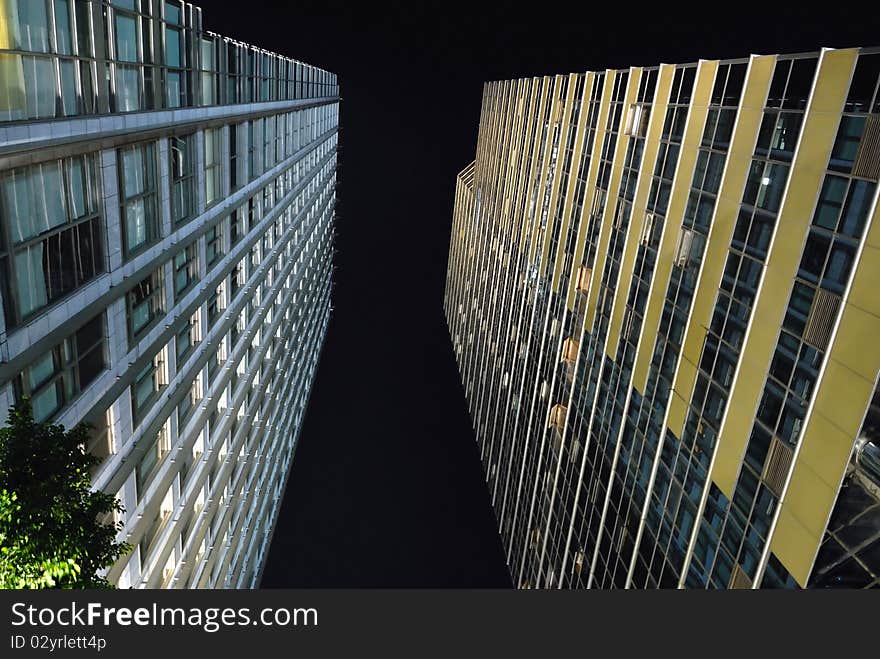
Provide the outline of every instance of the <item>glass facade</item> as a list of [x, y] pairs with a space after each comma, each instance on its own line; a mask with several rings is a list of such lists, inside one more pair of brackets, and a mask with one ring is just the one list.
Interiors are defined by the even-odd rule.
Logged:
[[338, 95], [336, 77], [327, 71], [201, 30], [201, 9], [185, 2], [140, 0], [131, 3], [115, 0], [5, 0], [0, 7], [0, 23], [5, 26], [0, 39], [0, 121], [31, 120], [199, 106], [330, 97]]
[[0, 125], [10, 137], [0, 174], [0, 408], [29, 397], [38, 419], [72, 426], [83, 420], [94, 425], [88, 448], [103, 460], [93, 471], [93, 483], [123, 502], [121, 536], [135, 549], [108, 570], [108, 579], [122, 587], [257, 587], [330, 315], [338, 113], [336, 77], [318, 68], [201, 30], [201, 10], [185, 2], [149, 0], [2, 0], [0, 6]]
[[[815, 54], [769, 56], [488, 83], [484, 90], [476, 161], [458, 175], [444, 307], [512, 577], [522, 588], [733, 588], [877, 585], [870, 549], [879, 530], [867, 504], [849, 508], [855, 472], [869, 474], [880, 453], [858, 428], [880, 372], [880, 355], [864, 343], [879, 330], [870, 280], [877, 258], [870, 239], [877, 203], [880, 55], [869, 49], [828, 50]], [[852, 526], [866, 530], [849, 544], [842, 540]], [[827, 163], [823, 176], [816, 176], [815, 162]], [[835, 107], [834, 125], [822, 118]]]

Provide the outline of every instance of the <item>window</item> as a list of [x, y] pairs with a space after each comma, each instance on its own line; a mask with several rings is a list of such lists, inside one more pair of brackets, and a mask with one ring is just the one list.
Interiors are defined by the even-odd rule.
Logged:
[[[115, 87], [113, 98], [116, 113], [139, 110], [149, 106], [144, 97], [145, 86], [143, 81], [144, 69], [142, 63], [146, 61], [144, 49], [149, 50], [149, 40], [141, 39], [142, 19], [139, 15], [117, 10], [113, 12], [114, 21], [113, 25], [115, 36]], [[128, 4], [121, 4], [124, 8], [129, 9]]]
[[208, 325], [212, 327], [226, 307], [224, 289], [224, 283], [221, 283], [215, 290], [213, 294], [208, 299], [207, 305], [208, 319]]
[[206, 258], [208, 266], [212, 265], [224, 254], [223, 239], [223, 234], [222, 223], [218, 223], [211, 228], [206, 234]]
[[164, 25], [166, 77], [166, 107], [179, 107], [189, 105], [188, 99], [187, 54], [182, 27], [182, 17], [180, 7], [167, 1], [165, 5]]
[[271, 184], [264, 187], [262, 192], [263, 194], [263, 200], [262, 207], [264, 215], [270, 212], [275, 203], [275, 191], [274, 184]]
[[230, 190], [236, 190], [245, 182], [246, 174], [239, 169], [244, 166], [243, 159], [239, 157], [239, 152], [242, 147], [240, 143], [243, 137], [242, 126], [233, 124], [229, 126], [229, 168]]
[[[97, 164], [95, 156], [91, 154], [11, 170], [0, 176], [0, 261], [6, 282], [7, 324], [11, 328], [46, 306], [70, 293], [106, 270]], [[12, 246], [7, 257], [3, 255], [2, 245]]]
[[201, 96], [201, 105], [213, 105], [217, 103], [217, 79], [215, 59], [215, 44], [213, 40], [209, 38], [202, 38], [200, 42]]
[[202, 399], [203, 395], [201, 371], [199, 371], [190, 385], [189, 390], [177, 407], [178, 423], [178, 428], [182, 430], [195, 408]]
[[174, 260], [174, 284], [175, 300], [179, 299], [192, 285], [198, 278], [199, 274], [198, 261], [198, 242], [194, 242], [176, 254]]
[[776, 159], [790, 161], [792, 157], [798, 136], [803, 115], [799, 112], [781, 112], [769, 111], [765, 113], [761, 127], [755, 152], [759, 155], [769, 156]]
[[650, 111], [650, 107], [640, 104], [632, 104], [629, 109], [625, 131], [626, 135], [638, 137], [646, 137], [648, 122]]
[[167, 421], [149, 443], [148, 449], [146, 450], [136, 468], [136, 480], [137, 494], [139, 498], [143, 497], [149, 484], [163, 460], [170, 450], [170, 439]]
[[178, 224], [192, 218], [195, 214], [194, 184], [195, 162], [195, 135], [190, 135], [181, 137], [170, 137], [169, 142], [171, 185], [171, 200], [172, 222]]
[[693, 242], [694, 232], [688, 229], [681, 229], [676, 251], [675, 264], [676, 265], [683, 268], [687, 266], [689, 256], [692, 243]]
[[778, 209], [788, 176], [788, 166], [755, 160], [752, 163], [745, 190], [743, 201], [747, 204], [775, 213]]
[[165, 349], [163, 348], [137, 373], [131, 387], [132, 411], [135, 425], [143, 419], [145, 414], [167, 384], [167, 379], [165, 369]]
[[200, 313], [198, 310], [188, 319], [183, 321], [177, 332], [176, 343], [176, 363], [179, 370], [190, 350], [201, 341], [200, 326]]
[[[144, 533], [139, 544], [142, 561], [147, 557], [154, 541], [170, 518], [175, 504], [173, 488], [170, 484], [162, 499], [155, 516]], [[171, 557], [175, 555], [172, 552]]]
[[245, 235], [246, 231], [244, 221], [245, 209], [244, 205], [231, 213], [230, 218], [230, 245], [235, 245]]
[[111, 411], [108, 409], [94, 420], [89, 430], [89, 437], [86, 447], [87, 452], [99, 458], [102, 462], [91, 468], [90, 472], [94, 481], [94, 476], [98, 473], [103, 462], [107, 457], [115, 453], [116, 449], [112, 427]]
[[239, 291], [246, 281], [246, 259], [241, 259], [234, 267], [230, 274], [231, 290], [231, 298], [234, 299]]
[[866, 116], [844, 116], [842, 118], [829, 163], [829, 169], [847, 173], [851, 172], [858, 150], [866, 120]]
[[222, 163], [221, 148], [222, 128], [206, 129], [204, 133], [205, 161], [205, 180], [206, 206], [210, 206], [222, 196]]
[[254, 227], [259, 221], [261, 217], [261, 210], [259, 206], [259, 199], [257, 194], [248, 199], [247, 210], [247, 216], [248, 220], [247, 227], [248, 231], [254, 228]]
[[248, 122], [248, 172], [249, 180], [253, 180], [263, 172], [262, 150], [263, 142], [262, 134], [264, 121], [259, 119], [255, 119]]
[[127, 295], [129, 335], [132, 340], [136, 340], [145, 334], [158, 320], [165, 310], [163, 271], [161, 267], [138, 283]]
[[[1, 53], [0, 58], [0, 121], [11, 121], [72, 115], [85, 111], [93, 111], [93, 96], [91, 92], [91, 61], [73, 59], [75, 48], [80, 56], [91, 57], [86, 17], [89, 7], [83, 3], [70, 0], [5, 0], [0, 6], [0, 25], [4, 25], [2, 49], [48, 54], [52, 50], [56, 56], [47, 56]], [[72, 26], [75, 21], [80, 33], [76, 44], [72, 38]], [[81, 71], [81, 82], [77, 78], [77, 69]], [[49, 39], [54, 29], [54, 40]]]
[[157, 240], [160, 235], [157, 208], [157, 195], [155, 149], [155, 144], [151, 142], [120, 149], [117, 153], [120, 197], [125, 250], [127, 255], [131, 257]]
[[277, 126], [277, 116], [272, 116], [262, 119], [263, 131], [263, 154], [262, 158], [264, 171], [268, 171], [276, 162], [275, 157], [275, 147], [274, 143]]
[[107, 367], [104, 316], [102, 312], [33, 363], [18, 375], [15, 392], [19, 401], [25, 396], [30, 397], [35, 419], [40, 422], [49, 419], [90, 385]]

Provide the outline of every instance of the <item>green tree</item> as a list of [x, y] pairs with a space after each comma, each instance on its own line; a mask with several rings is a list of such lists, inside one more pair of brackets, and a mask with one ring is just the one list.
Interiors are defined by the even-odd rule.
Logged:
[[101, 461], [85, 450], [90, 426], [81, 423], [67, 432], [63, 426], [36, 422], [29, 403], [26, 399], [22, 404], [10, 408], [6, 427], [0, 429], [0, 588], [112, 588], [112, 584], [97, 574], [130, 550], [130, 546], [114, 540], [122, 524], [102, 523], [99, 518], [113, 511], [122, 511], [121, 505], [112, 495], [91, 490], [90, 469]]

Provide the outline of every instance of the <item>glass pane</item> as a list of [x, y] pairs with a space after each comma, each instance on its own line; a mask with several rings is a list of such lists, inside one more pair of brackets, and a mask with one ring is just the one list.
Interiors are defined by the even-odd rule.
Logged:
[[201, 69], [206, 70], [213, 70], [214, 66], [214, 45], [212, 41], [207, 39], [202, 39], [200, 48], [201, 50]]
[[860, 141], [866, 118], [862, 116], [843, 116], [832, 152], [829, 168], [840, 171], [849, 172], [852, 166]]
[[50, 417], [53, 413], [59, 409], [61, 405], [61, 401], [58, 388], [58, 383], [54, 383], [38, 394], [32, 397], [31, 402], [35, 421], [44, 421]]
[[97, 378], [100, 373], [105, 369], [104, 353], [102, 347], [97, 347], [89, 352], [85, 357], [81, 358], [79, 365], [79, 386], [81, 391]]
[[11, 225], [13, 242], [20, 242], [38, 233], [34, 222], [33, 199], [31, 195], [29, 170], [25, 168], [11, 171], [2, 181], [2, 192], [3, 208], [9, 213], [9, 217], [3, 219]]
[[44, 270], [44, 248], [43, 243], [38, 243], [21, 252], [15, 254], [15, 271], [17, 283], [17, 293], [20, 315], [25, 316], [33, 311], [46, 305], [48, 301], [47, 285]]
[[50, 378], [55, 372], [55, 367], [54, 352], [49, 352], [44, 355], [35, 362], [27, 369], [28, 377], [28, 385], [30, 390], [34, 390]]
[[182, 77], [179, 72], [171, 71], [167, 73], [166, 92], [166, 103], [167, 107], [179, 107], [182, 105], [181, 98], [181, 85]]
[[871, 204], [875, 186], [874, 182], [853, 179], [838, 232], [860, 239]]
[[31, 51], [48, 52], [49, 48], [48, 29], [48, 22], [45, 2], [41, 0], [12, 0], [9, 7], [4, 12], [4, 22], [17, 15], [17, 20], [10, 21], [12, 30], [13, 43], [17, 49]]
[[126, 205], [126, 229], [127, 247], [129, 251], [133, 250], [147, 241], [146, 219], [146, 211], [144, 199], [137, 200]]
[[115, 23], [116, 29], [116, 42], [117, 48], [116, 59], [120, 61], [133, 62], [138, 62], [137, 43], [137, 22], [135, 18], [117, 14]]
[[24, 74], [21, 55], [0, 54], [0, 121], [16, 120], [25, 118], [27, 109]]
[[72, 60], [59, 60], [61, 87], [61, 97], [64, 116], [70, 116], [78, 113], [78, 105], [76, 81], [76, 63]]
[[76, 0], [75, 9], [75, 19], [77, 31], [78, 53], [82, 56], [91, 56], [90, 39], [90, 6], [82, 0]]
[[169, 2], [165, 2], [165, 20], [171, 23], [180, 24], [180, 8], [177, 6]]
[[813, 282], [817, 282], [822, 271], [830, 243], [829, 239], [811, 231], [807, 241], [800, 266], [799, 275]]
[[788, 167], [784, 165], [774, 164], [769, 163], [764, 170], [757, 193], [756, 205], [771, 212], [777, 212], [787, 179]]
[[202, 97], [202, 105], [211, 105], [215, 103], [214, 85], [215, 79], [215, 75], [211, 73], [201, 73]]
[[55, 116], [55, 72], [53, 63], [50, 59], [33, 57], [22, 57], [22, 63], [26, 95], [27, 114], [28, 118], [49, 118]]
[[82, 157], [75, 157], [69, 161], [68, 173], [69, 177], [70, 203], [70, 216], [75, 219], [85, 216], [89, 210], [86, 173], [84, 162]]
[[855, 247], [838, 240], [836, 240], [830, 254], [823, 278], [822, 284], [831, 290], [840, 293], [842, 293], [848, 279], [851, 268], [855, 255]]
[[135, 335], [139, 333], [148, 323], [151, 317], [149, 304], [145, 302], [137, 306], [132, 309], [132, 328]]
[[835, 176], [827, 175], [822, 188], [813, 222], [817, 225], [833, 231], [837, 225], [838, 218], [847, 186], [847, 179]]
[[136, 147], [122, 152], [123, 158], [123, 165], [124, 193], [126, 198], [145, 192], [144, 169], [144, 156], [142, 148]]
[[771, 151], [770, 156], [776, 158], [790, 160], [794, 151], [799, 132], [800, 124], [802, 115], [799, 113], [785, 113], [780, 114], [772, 135], [770, 146]]
[[116, 100], [117, 110], [121, 112], [136, 110], [140, 108], [139, 83], [139, 69], [135, 67], [128, 67], [117, 65], [116, 70]]
[[39, 232], [43, 232], [67, 222], [67, 215], [62, 178], [61, 162], [39, 164], [33, 172], [33, 188], [36, 204], [34, 221]]
[[55, 0], [54, 4], [55, 10], [56, 38], [56, 51], [60, 54], [71, 54], [71, 33], [69, 3], [68, 0]]
[[166, 62], [168, 66], [177, 67], [181, 67], [180, 31], [173, 28], [166, 28], [165, 32], [166, 42]]

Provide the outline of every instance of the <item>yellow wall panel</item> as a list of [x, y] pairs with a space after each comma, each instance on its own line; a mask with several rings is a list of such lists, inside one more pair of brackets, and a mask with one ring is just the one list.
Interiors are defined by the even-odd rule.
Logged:
[[[809, 465], [799, 462], [798, 467], [793, 475], [786, 492], [784, 506], [788, 512], [800, 522], [811, 536], [819, 539], [824, 532], [826, 521], [836, 498], [837, 486], [832, 487], [819, 477]], [[819, 548], [817, 543], [813, 549]]]
[[[868, 401], [873, 390], [873, 382], [858, 377], [853, 371], [837, 361], [838, 353], [833, 347], [817, 392], [814, 404], [815, 409], [824, 415], [852, 437], [853, 441], [861, 426]], [[804, 441], [810, 438], [811, 433], [808, 426]], [[877, 365], [876, 361], [873, 366], [876, 375]]]
[[[560, 185], [559, 194], [564, 195], [563, 201], [557, 203], [563, 203], [562, 224], [559, 236], [559, 244], [554, 265], [552, 283], [552, 291], [559, 292], [562, 278], [572, 273], [562, 273], [569, 224], [580, 219], [571, 217], [575, 191], [577, 186], [577, 174], [582, 155], [585, 129], [585, 121], [590, 103], [583, 101], [583, 95], [581, 105], [576, 117], [572, 108], [566, 107], [567, 125], [566, 132], [562, 137], [560, 142], [563, 165], [567, 146], [568, 130], [572, 121], [577, 126], [576, 130], [568, 179], [567, 189], [562, 190]], [[569, 79], [568, 85], [572, 106], [576, 99], [575, 92], [577, 85], [577, 76], [572, 74]], [[560, 168], [560, 179], [562, 173]]]
[[[834, 343], [833, 358], [853, 371], [854, 375], [859, 377], [872, 384], [880, 361], [880, 318], [852, 305], [846, 305], [844, 319], [840, 326]], [[860, 272], [858, 277], [867, 280], [870, 272]], [[877, 298], [878, 279], [874, 279], [872, 283]]]
[[817, 539], [789, 512], [783, 509], [780, 513], [775, 532], [770, 541], [770, 549], [784, 565], [789, 572], [802, 587], [806, 584], [812, 564], [813, 557], [808, 557], [802, 547], [809, 546], [815, 546]]
[[[647, 200], [660, 142], [674, 69], [671, 65], [662, 65], [659, 71], [643, 151], [636, 189], [633, 199], [631, 215], [619, 272], [619, 278], [606, 343], [606, 354], [613, 360], [616, 355], [626, 303], [634, 274], [633, 267], [638, 250], [642, 225], [647, 211]], [[652, 350], [653, 345], [646, 349]]]
[[803, 443], [797, 458], [798, 462], [809, 466], [826, 485], [835, 489], [839, 486], [842, 475], [839, 465], [846, 464], [853, 447], [853, 435], [845, 432], [836, 426], [824, 415], [814, 410], [810, 420], [809, 432], [816, 435], [817, 441], [807, 441]]
[[[825, 51], [819, 62], [813, 98], [822, 97], [821, 105], [811, 102], [806, 112], [796, 155], [789, 175], [788, 188], [778, 215], [775, 233], [767, 259], [764, 277], [752, 314], [752, 321], [741, 352], [741, 364], [731, 392], [728, 408], [737, 412], [733, 415], [728, 415], [720, 434], [712, 476], [719, 488], [728, 496], [732, 495], [736, 475], [748, 438], [750, 428], [743, 428], [740, 423], [731, 423], [733, 417], [748, 416], [750, 410], [756, 410], [778, 335], [778, 331], [798, 266], [805, 237], [836, 133], [839, 116], [849, 86], [849, 75], [840, 64], [841, 59], [850, 59], [849, 72], [854, 64], [855, 51]], [[836, 108], [836, 118], [825, 114], [830, 108]]]
[[645, 391], [650, 363], [668, 286], [682, 218], [686, 205], [695, 167], [697, 151], [704, 128], [709, 103], [718, 65], [718, 61], [701, 61], [698, 67], [692, 94], [692, 104], [690, 108], [671, 193], [653, 277], [644, 316], [639, 350], [634, 363], [633, 385], [641, 392]]
[[[865, 380], [840, 360], [852, 360], [851, 352], [837, 350], [835, 341], [829, 352], [813, 403], [813, 413], [823, 417], [819, 424], [813, 425], [813, 415], [809, 416], [787, 492], [780, 504], [780, 519], [795, 518], [810, 538], [800, 537], [797, 544], [787, 534], [798, 535], [793, 526], [778, 524], [772, 532], [771, 549], [778, 545], [785, 550], [776, 556], [801, 585], [805, 585], [828, 519], [837, 497], [837, 484], [843, 476], [848, 457], [844, 449], [847, 435], [853, 442], [861, 424], [867, 403], [873, 389], [873, 381]], [[790, 188], [787, 192], [769, 262], [779, 277], [794, 277], [798, 263], [786, 268], [775, 256], [779, 254], [799, 256], [799, 250], [793, 250], [791, 243], [799, 237], [792, 227], [800, 217], [809, 222], [837, 129], [857, 53], [856, 48], [836, 51], [822, 51], [813, 95], [805, 117], [800, 143], [791, 175]], [[849, 312], [844, 305], [840, 326], [865, 322]], [[843, 436], [822, 434], [822, 420], [836, 427]], [[816, 456], [824, 452], [826, 459], [816, 467]], [[807, 460], [801, 460], [799, 454], [806, 454]], [[757, 314], [762, 310], [759, 300]]]
[[[586, 157], [590, 154], [590, 164], [586, 173], [586, 188], [581, 216], [571, 220], [579, 222], [574, 252], [573, 264], [576, 272], [582, 260], [588, 223], [589, 210], [592, 204], [592, 198], [598, 167], [598, 159], [595, 155], [602, 145], [598, 140], [603, 131], [597, 129], [594, 134], [592, 143], [588, 143], [586, 134], [582, 137], [584, 141], [582, 157]], [[611, 96], [609, 91], [611, 87], [606, 76], [603, 90], [600, 98], [597, 122], [597, 127], [603, 126], [607, 120], [608, 104]], [[588, 113], [593, 85], [600, 84], [596, 74], [589, 72], [586, 78], [583, 99], [583, 107]], [[570, 311], [574, 310], [577, 292], [576, 285], [576, 277], [572, 277], [569, 283], [567, 299], [567, 306]]]
[[626, 119], [628, 107], [636, 100], [641, 74], [641, 69], [633, 67], [629, 71], [620, 120], [613, 158], [601, 229], [595, 263], [593, 268], [594, 276], [586, 317], [587, 327], [591, 327], [594, 322], [598, 298], [596, 294], [601, 285], [601, 281], [610, 240], [610, 231], [617, 205], [619, 188], [626, 151], [627, 140], [623, 133], [622, 127]]
[[673, 390], [670, 397], [668, 407], [667, 425], [680, 439], [681, 435], [681, 430], [676, 430], [684, 427], [688, 406], [688, 402], [683, 399], [677, 392]]
[[[880, 295], [878, 295], [878, 286], [880, 286], [880, 249], [865, 244], [859, 266], [859, 271], [865, 275], [855, 279], [848, 300], [850, 304], [876, 316], [880, 316]], [[874, 237], [880, 238], [880, 220], [876, 212], [872, 224], [872, 229], [869, 233], [868, 240]]]
[[685, 408], [683, 412], [674, 416], [671, 412], [667, 423], [670, 430], [678, 437], [682, 437], [686, 416], [687, 407], [691, 398], [691, 394], [697, 375], [697, 366], [693, 363], [687, 360], [680, 360], [673, 387], [673, 391], [677, 397], [685, 402]]

